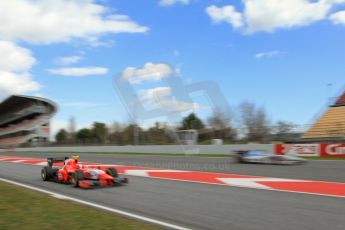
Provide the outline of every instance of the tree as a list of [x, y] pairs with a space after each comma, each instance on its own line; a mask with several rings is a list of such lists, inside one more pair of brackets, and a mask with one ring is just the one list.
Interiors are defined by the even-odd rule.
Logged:
[[278, 121], [276, 124], [276, 134], [287, 134], [292, 132], [295, 126], [293, 123], [285, 121]]
[[85, 128], [82, 129], [77, 132], [76, 136], [79, 142], [80, 141], [84, 143], [88, 143], [95, 137], [92, 131], [92, 130]]
[[60, 129], [58, 133], [56, 134], [55, 138], [58, 143], [66, 143], [66, 142], [68, 139], [69, 134], [68, 133], [65, 129]]
[[278, 121], [276, 124], [274, 131], [274, 136], [276, 141], [285, 141], [290, 140], [290, 139], [295, 137], [299, 133], [295, 133], [294, 130], [295, 126], [297, 126], [292, 123], [287, 121]]
[[122, 137], [125, 144], [131, 144], [135, 145], [140, 143], [136, 143], [135, 137], [136, 138], [135, 132], [139, 133], [142, 132], [141, 128], [135, 124], [130, 124], [123, 130], [122, 135]]
[[95, 137], [98, 141], [100, 143], [105, 144], [107, 139], [108, 133], [108, 127], [107, 129], [106, 124], [98, 122], [96, 122], [93, 124], [92, 131]]
[[198, 131], [198, 142], [202, 142], [211, 139], [209, 135], [211, 133], [207, 132], [206, 131], [205, 126], [201, 119], [197, 117], [195, 113], [192, 113], [190, 114], [182, 120], [181, 125], [179, 129], [182, 130], [188, 130], [193, 129]]
[[210, 126], [212, 134], [213, 139], [220, 139], [225, 140], [232, 141], [236, 139], [237, 133], [235, 129], [233, 127], [231, 122], [231, 118], [223, 114], [220, 110], [216, 110], [213, 114], [208, 120], [208, 125]]
[[147, 130], [147, 135], [149, 139], [149, 142], [153, 144], [163, 144], [168, 142], [165, 127], [160, 124], [159, 122], [155, 122], [155, 126], [151, 127]]
[[116, 121], [110, 126], [110, 131], [109, 129], [110, 133], [114, 134], [112, 133], [119, 133], [123, 131], [124, 127], [124, 125]]
[[256, 108], [256, 106], [252, 103], [251, 103], [246, 102], [241, 104], [240, 109], [241, 107], [241, 115], [242, 123], [246, 131], [246, 137], [247, 141], [252, 142], [266, 142], [268, 139], [270, 135], [270, 131], [269, 124], [265, 110], [262, 108]]
[[190, 114], [182, 120], [182, 126], [180, 128], [181, 130], [185, 130], [194, 129], [199, 130], [204, 129], [205, 126], [200, 118], [199, 118], [193, 113]]
[[123, 125], [118, 122], [114, 122], [111, 127], [110, 131], [109, 136], [108, 138], [111, 143], [119, 145], [123, 145], [123, 140], [122, 133], [124, 129], [124, 125]]

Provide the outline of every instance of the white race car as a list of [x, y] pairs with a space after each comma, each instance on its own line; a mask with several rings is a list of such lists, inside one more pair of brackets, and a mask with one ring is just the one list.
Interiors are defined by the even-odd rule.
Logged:
[[306, 160], [302, 158], [296, 156], [288, 155], [280, 155], [270, 154], [264, 151], [260, 151], [256, 150], [255, 151], [245, 150], [241, 150], [239, 151], [235, 151], [233, 155], [234, 162], [239, 163], [249, 163], [270, 164], [289, 165], [298, 164], [302, 164], [306, 162]]

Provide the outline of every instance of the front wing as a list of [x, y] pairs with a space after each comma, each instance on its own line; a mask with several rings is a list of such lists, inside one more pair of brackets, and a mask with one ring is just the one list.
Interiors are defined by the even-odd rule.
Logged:
[[78, 185], [80, 188], [84, 188], [88, 189], [98, 187], [104, 187], [121, 185], [129, 183], [128, 182], [128, 178], [124, 178], [118, 177], [119, 178], [115, 178], [114, 181], [110, 182], [106, 180], [90, 180], [86, 179], [84, 180], [80, 180], [78, 181]]
[[251, 158], [251, 157], [246, 158], [246, 157], [243, 158], [243, 162], [248, 163], [267, 164], [286, 165], [300, 164], [306, 162], [302, 159], [292, 159], [287, 157], [281, 156], [266, 156], [264, 157], [255, 157]]

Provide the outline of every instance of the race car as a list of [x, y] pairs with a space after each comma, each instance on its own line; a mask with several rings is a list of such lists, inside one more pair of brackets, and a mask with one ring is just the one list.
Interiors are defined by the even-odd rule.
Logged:
[[251, 163], [268, 164], [287, 165], [302, 164], [306, 162], [306, 160], [302, 158], [296, 156], [288, 155], [280, 155], [270, 154], [264, 151], [254, 150], [256, 151], [246, 150], [238, 150], [240, 151], [235, 151], [233, 154], [233, 159], [235, 163]]
[[41, 171], [41, 177], [43, 181], [53, 181], [66, 184], [71, 184], [75, 187], [88, 188], [92, 188], [96, 186], [107, 186], [120, 185], [128, 183], [128, 178], [123, 178], [118, 174], [116, 169], [112, 167], [106, 168], [99, 166], [88, 166], [78, 163], [79, 156], [72, 156], [72, 158], [67, 157], [61, 158], [47, 158], [47, 166], [44, 166]]

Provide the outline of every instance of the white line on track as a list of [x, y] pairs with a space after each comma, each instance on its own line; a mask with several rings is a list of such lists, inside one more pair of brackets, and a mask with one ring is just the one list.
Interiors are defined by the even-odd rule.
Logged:
[[14, 160], [16, 161], [12, 161], [12, 163], [21, 163], [27, 160]]
[[23, 187], [29, 189], [37, 191], [43, 193], [48, 194], [56, 198], [74, 201], [74, 202], [82, 204], [96, 208], [125, 216], [136, 219], [144, 221], [150, 223], [166, 227], [171, 229], [180, 230], [191, 230], [191, 229], [172, 224], [154, 219], [131, 213], [117, 209], [112, 208], [79, 199], [53, 192], [28, 185], [10, 180], [6, 179], [0, 177], [0, 181]]

